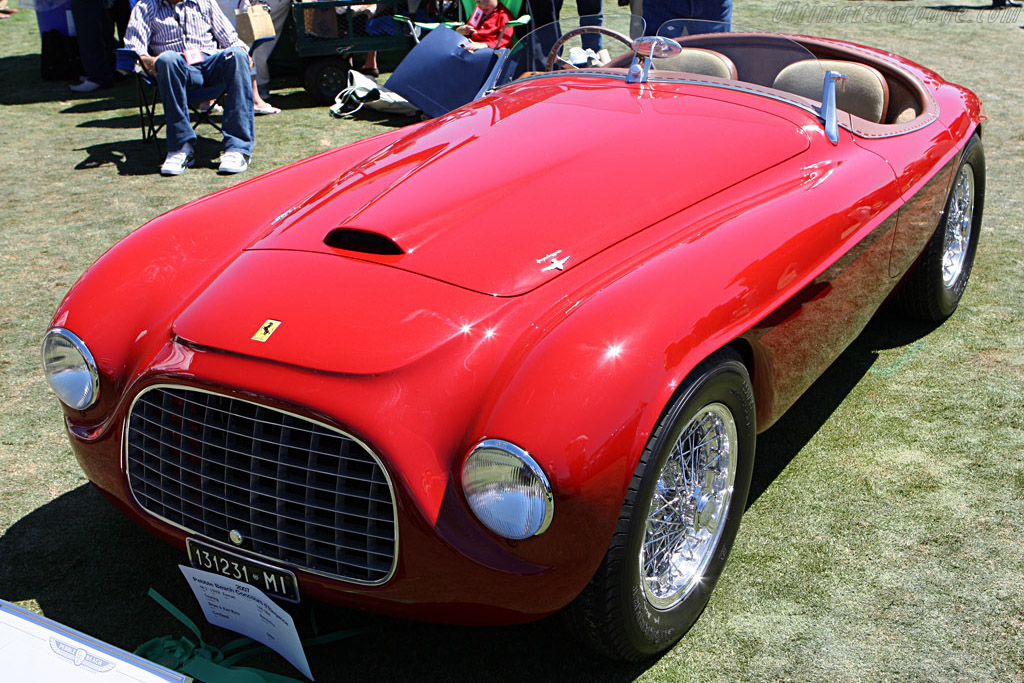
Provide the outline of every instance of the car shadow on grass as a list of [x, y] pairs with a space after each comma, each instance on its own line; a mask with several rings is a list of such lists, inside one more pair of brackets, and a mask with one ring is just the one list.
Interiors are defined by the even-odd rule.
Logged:
[[[169, 586], [175, 566], [174, 551], [147, 537], [106, 503], [90, 485], [83, 485], [37, 509], [11, 526], [0, 539], [0, 598], [13, 602], [34, 600], [48, 617], [99, 638], [133, 650], [131, 638], [146, 633], [153, 627], [167, 631], [173, 628], [173, 619], [157, 619], [159, 610], [142, 609], [135, 596], [144, 595], [150, 585]], [[173, 599], [180, 600], [179, 590]]]
[[[177, 566], [187, 561], [182, 553], [147, 535], [112, 508], [90, 485], [82, 485], [23, 517], [0, 538], [0, 598], [13, 602], [34, 601], [47, 617], [128, 650], [161, 635], [193, 636], [146, 595], [153, 587], [198, 623], [207, 641], [220, 646], [237, 636], [206, 623]], [[291, 608], [302, 635], [313, 635], [313, 621], [320, 635], [365, 626], [367, 632], [327, 645], [311, 647], [306, 651], [313, 673], [320, 683], [367, 680], [466, 681], [577, 680], [619, 682], [632, 681], [653, 664], [629, 665], [610, 662], [571, 640], [556, 617], [524, 625], [497, 627], [461, 627], [410, 622], [319, 605]], [[877, 363], [880, 350], [910, 346], [933, 330], [935, 326], [910, 323], [888, 310], [881, 313], [778, 423], [760, 437], [749, 504], [757, 499], [827, 420], [851, 390]], [[298, 676], [282, 658], [268, 654], [241, 664], [291, 676]]]
[[875, 365], [879, 357], [879, 351], [907, 346], [923, 338], [936, 329], [936, 325], [910, 321], [892, 306], [887, 306], [877, 314], [860, 335], [771, 428], [758, 436], [753, 476], [747, 503], [748, 508], [752, 505], [818, 431], [857, 384]]
[[[47, 617], [130, 651], [150, 639], [167, 635], [195, 637], [146, 595], [154, 587], [199, 625], [205, 640], [219, 647], [238, 636], [207, 623], [177, 566], [187, 562], [184, 554], [146, 534], [109, 505], [89, 483], [62, 495], [19, 520], [0, 539], [0, 598], [12, 602], [34, 602]], [[650, 666], [611, 663], [571, 640], [556, 617], [525, 625], [501, 627], [459, 627], [409, 622], [319, 605], [292, 608], [301, 635], [311, 636], [313, 616], [321, 634], [365, 626], [367, 632], [329, 644], [306, 648], [311, 669], [318, 683], [376, 680], [469, 681], [578, 680], [618, 682], [632, 681]], [[239, 664], [298, 678], [302, 677], [277, 655], [267, 654]]]

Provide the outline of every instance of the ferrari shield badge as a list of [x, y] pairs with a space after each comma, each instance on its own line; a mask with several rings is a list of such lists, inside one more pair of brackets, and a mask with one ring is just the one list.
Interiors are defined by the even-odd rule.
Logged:
[[256, 341], [263, 342], [267, 341], [281, 324], [279, 320], [268, 319], [261, 325], [251, 339]]

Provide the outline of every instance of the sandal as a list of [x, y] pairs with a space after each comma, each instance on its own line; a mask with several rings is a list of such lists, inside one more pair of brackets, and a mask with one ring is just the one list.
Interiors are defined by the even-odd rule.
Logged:
[[269, 104], [265, 104], [264, 106], [260, 107], [254, 107], [254, 114], [258, 116], [261, 115], [271, 115], [280, 113], [281, 109], [273, 106]]

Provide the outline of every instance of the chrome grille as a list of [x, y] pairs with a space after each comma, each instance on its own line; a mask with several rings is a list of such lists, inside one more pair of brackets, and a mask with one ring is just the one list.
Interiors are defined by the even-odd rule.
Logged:
[[396, 531], [393, 494], [387, 476], [376, 458], [358, 441], [340, 432], [291, 414], [235, 398], [188, 388], [160, 386], [145, 390], [132, 406], [125, 438], [129, 486], [139, 504], [148, 511], [191, 532], [227, 543], [232, 529], [242, 533], [244, 550], [320, 573], [360, 583], [381, 583], [390, 577], [395, 561]]

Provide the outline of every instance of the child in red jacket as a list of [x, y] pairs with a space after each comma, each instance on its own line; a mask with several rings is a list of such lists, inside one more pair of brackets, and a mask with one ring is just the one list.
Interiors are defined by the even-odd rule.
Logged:
[[469, 38], [470, 42], [462, 46], [467, 50], [474, 51], [483, 47], [496, 48], [506, 48], [512, 43], [512, 30], [505, 31], [506, 26], [513, 18], [509, 10], [498, 0], [476, 0], [476, 9], [466, 24], [454, 29], [459, 33]]

